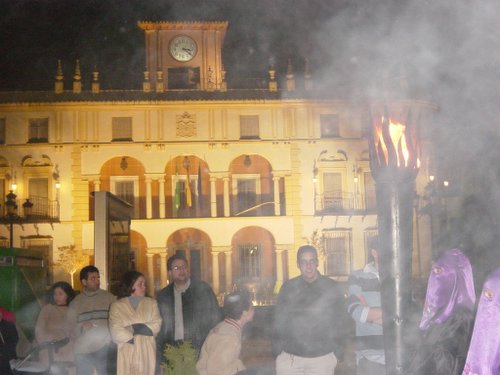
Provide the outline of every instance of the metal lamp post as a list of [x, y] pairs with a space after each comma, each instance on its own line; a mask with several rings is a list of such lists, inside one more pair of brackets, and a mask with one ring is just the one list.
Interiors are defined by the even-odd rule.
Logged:
[[380, 272], [384, 339], [387, 375], [402, 374], [408, 362], [409, 354], [405, 348], [404, 335], [411, 302], [411, 293], [413, 202], [415, 194], [415, 178], [418, 172], [419, 160], [416, 130], [416, 124], [412, 121], [410, 109], [390, 114], [386, 107], [382, 113], [371, 116], [372, 134], [369, 141], [371, 171], [376, 183], [379, 234]]
[[10, 248], [14, 247], [13, 246], [13, 224], [17, 217], [17, 206], [18, 208], [16, 201], [17, 196], [11, 189], [9, 193], [6, 197], [7, 199], [5, 203], [6, 209], [6, 213], [9, 224], [9, 228]]
[[18, 207], [16, 199], [17, 199], [17, 195], [11, 190], [6, 196], [5, 209], [6, 207], [5, 217], [1, 218], [1, 222], [9, 225], [9, 240], [10, 248], [13, 248], [13, 244], [14, 240], [13, 232], [14, 224], [20, 224], [21, 226], [25, 223], [29, 222], [32, 214], [32, 210], [34, 204], [28, 199], [22, 204], [24, 217], [19, 216], [17, 211]]

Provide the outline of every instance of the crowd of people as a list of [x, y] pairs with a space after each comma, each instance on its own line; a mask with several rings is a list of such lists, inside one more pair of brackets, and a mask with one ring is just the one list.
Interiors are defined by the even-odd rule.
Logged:
[[[318, 254], [316, 248], [309, 245], [301, 246], [297, 252], [297, 266], [301, 274], [284, 283], [277, 297], [272, 328], [272, 349], [276, 365], [267, 370], [247, 369], [240, 358], [243, 328], [252, 321], [255, 312], [249, 292], [242, 290], [226, 295], [222, 310], [210, 286], [204, 282], [190, 278], [187, 258], [178, 253], [168, 259], [167, 268], [171, 283], [158, 293], [156, 300], [146, 295], [146, 281], [144, 275], [136, 271], [128, 271], [124, 274], [117, 297], [101, 288], [99, 270], [90, 264], [80, 271], [82, 290], [77, 296], [67, 282], [56, 282], [50, 289], [47, 303], [40, 312], [35, 326], [39, 361], [50, 366], [56, 364], [68, 375], [114, 374], [121, 375], [162, 375], [167, 373], [174, 360], [172, 348], [183, 348], [183, 361], [190, 367], [183, 373], [205, 375], [248, 375], [259, 374], [294, 375], [334, 375], [338, 363], [342, 362], [350, 333], [350, 323], [355, 322], [355, 358], [358, 375], [382, 375], [386, 373], [383, 336], [382, 303], [380, 295], [379, 250], [376, 240], [371, 247], [369, 261], [364, 268], [353, 272], [348, 281], [347, 299], [341, 284], [318, 272]], [[490, 273], [477, 300], [475, 290], [471, 262], [460, 249], [445, 250], [433, 263], [419, 327], [420, 337], [406, 373], [413, 375], [433, 374], [440, 375], [500, 375], [500, 268]], [[17, 334], [14, 314], [0, 308], [0, 374], [12, 373], [8, 361], [16, 357]]]

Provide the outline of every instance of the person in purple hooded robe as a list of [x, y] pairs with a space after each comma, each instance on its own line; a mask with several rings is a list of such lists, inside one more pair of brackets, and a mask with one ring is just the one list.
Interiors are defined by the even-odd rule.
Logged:
[[444, 251], [433, 263], [428, 283], [423, 315], [419, 326], [422, 336], [409, 370], [412, 375], [461, 375], [463, 368], [474, 321], [475, 293], [471, 264], [468, 258], [458, 249]]
[[497, 269], [491, 273], [484, 284], [479, 303], [477, 312], [471, 341], [464, 370], [463, 375], [500, 375], [500, 268]]

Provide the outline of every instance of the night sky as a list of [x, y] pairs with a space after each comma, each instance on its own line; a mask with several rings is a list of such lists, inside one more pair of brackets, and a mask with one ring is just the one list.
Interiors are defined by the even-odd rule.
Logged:
[[[62, 59], [67, 88], [71, 82], [76, 58], [80, 59], [84, 86], [88, 88], [93, 66], [98, 67], [102, 89], [140, 89], [144, 67], [144, 35], [137, 25], [138, 20], [162, 21], [225, 20], [230, 21], [222, 55], [230, 85], [243, 77], [266, 79], [268, 66], [273, 62], [279, 74], [284, 75], [288, 58], [292, 61], [297, 78], [302, 74], [305, 58], [309, 60], [312, 73], [318, 89], [338, 93], [346, 99], [356, 101], [384, 96], [380, 89], [382, 82], [397, 82], [404, 66], [410, 89], [401, 96], [415, 97], [415, 93], [436, 103], [440, 109], [435, 120], [432, 136], [442, 143], [437, 156], [442, 166], [442, 178], [450, 180], [458, 174], [470, 173], [469, 180], [480, 180], [487, 174], [486, 184], [498, 184], [500, 176], [498, 147], [500, 110], [500, 32], [498, 24], [500, 13], [500, 1], [495, 0], [166, 0], [0, 0], [0, 90], [53, 90], [57, 59]], [[477, 168], [478, 160], [486, 168]]]
[[330, 48], [316, 40], [319, 30], [329, 19], [345, 7], [342, 0], [252, 0], [248, 1], [230, 0], [184, 1], [120, 0], [46, 0], [36, 1], [14, 0], [1, 0], [0, 21], [2, 25], [0, 67], [0, 89], [32, 89], [41, 90], [52, 89], [57, 59], [62, 59], [65, 76], [69, 79], [73, 72], [75, 59], [80, 59], [84, 81], [90, 79], [90, 72], [95, 65], [100, 72], [103, 88], [140, 88], [144, 63], [144, 34], [137, 26], [137, 20], [161, 21], [228, 20], [229, 26], [224, 47], [224, 60], [229, 78], [244, 77], [261, 78], [267, 76], [267, 68], [272, 61], [279, 71], [285, 71], [288, 58], [302, 71], [306, 56], [311, 61], [311, 65], [318, 67]]

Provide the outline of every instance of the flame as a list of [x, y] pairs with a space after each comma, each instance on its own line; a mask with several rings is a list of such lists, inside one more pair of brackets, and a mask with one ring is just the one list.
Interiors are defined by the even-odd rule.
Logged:
[[[410, 156], [407, 144], [405, 130], [406, 132], [406, 125], [391, 118], [388, 119], [389, 126], [388, 128], [391, 145], [391, 149], [395, 150], [396, 164], [399, 167], [403, 166], [408, 167]], [[381, 150], [387, 166], [389, 163], [389, 145], [387, 145], [383, 133], [383, 127], [386, 120], [384, 116], [381, 116], [380, 123], [375, 128], [375, 145], [379, 158], [381, 157], [380, 152]]]

